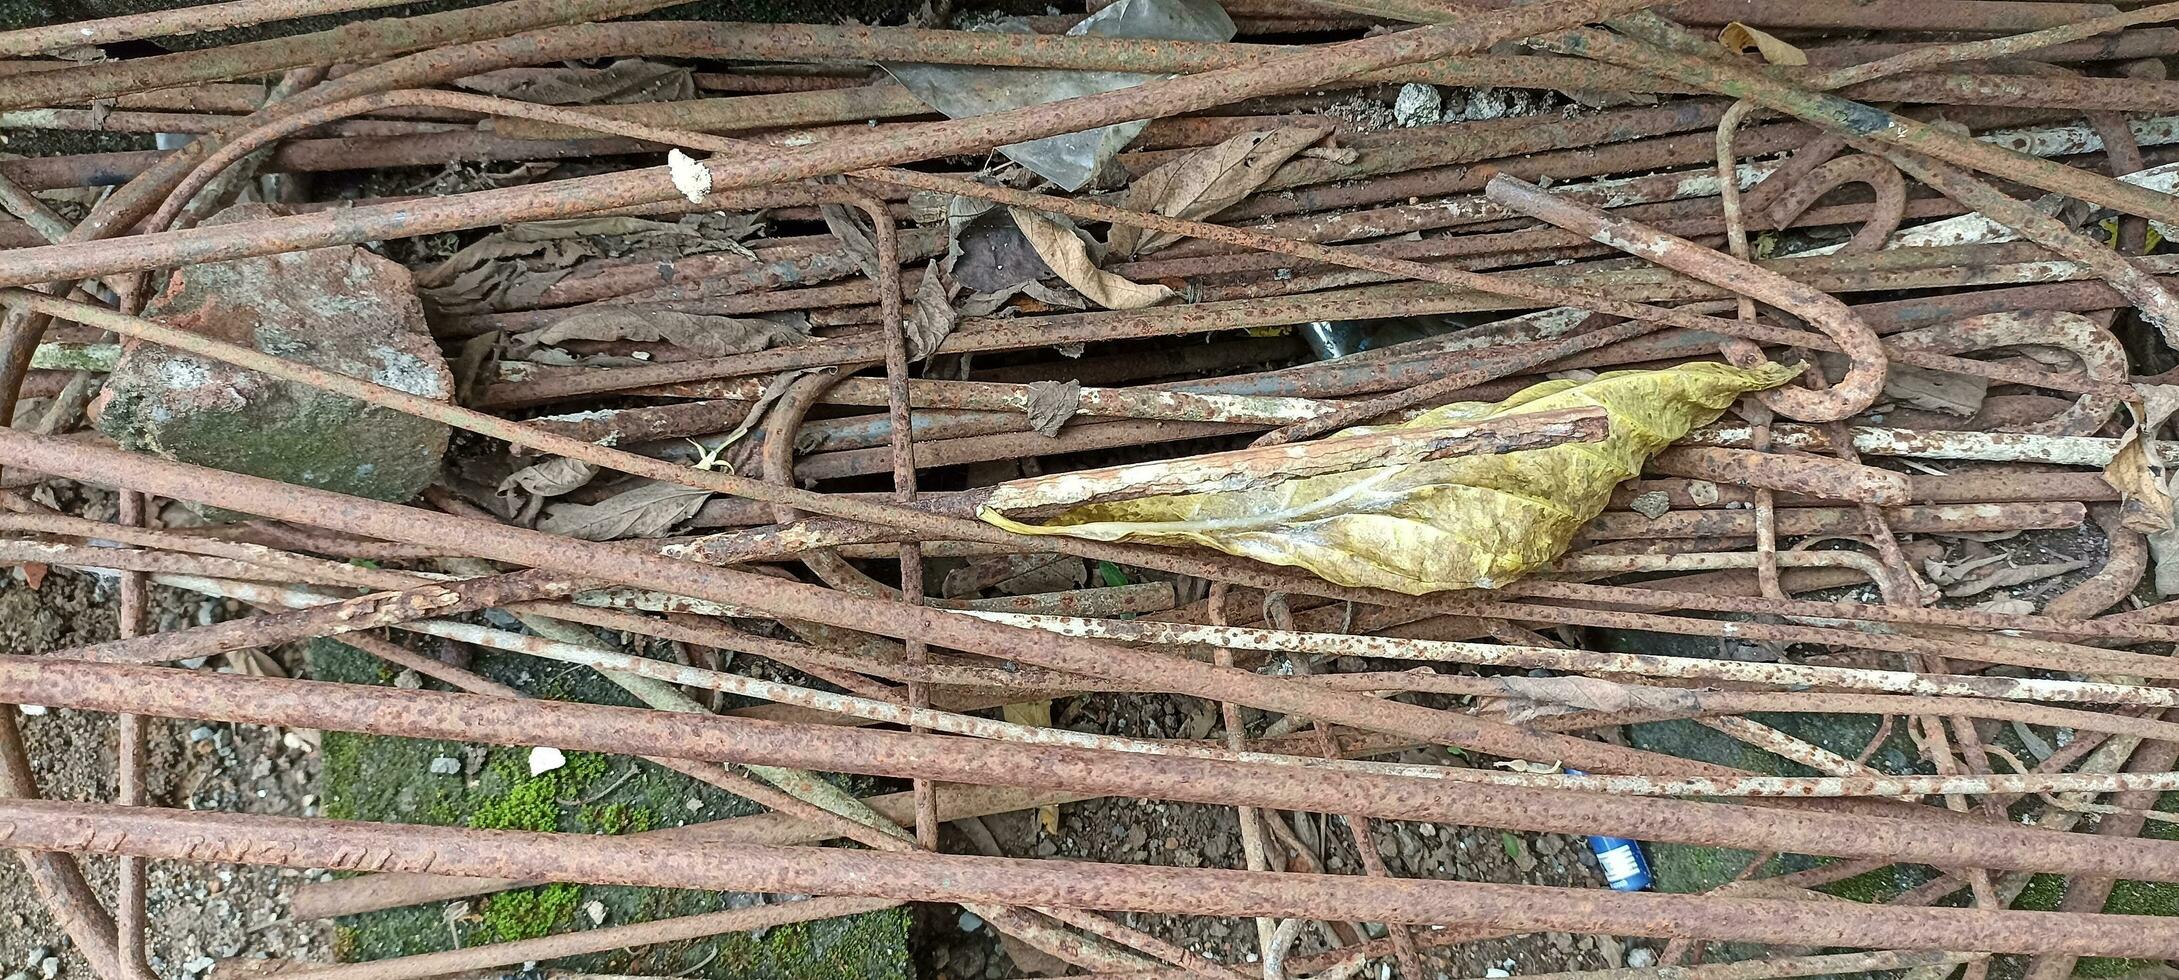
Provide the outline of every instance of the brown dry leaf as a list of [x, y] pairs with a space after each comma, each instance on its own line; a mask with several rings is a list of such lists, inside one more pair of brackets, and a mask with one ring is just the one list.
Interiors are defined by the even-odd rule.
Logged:
[[790, 324], [774, 320], [676, 312], [640, 312], [620, 310], [602, 310], [576, 314], [517, 338], [526, 347], [552, 346], [571, 340], [648, 342], [664, 342], [709, 356], [748, 353], [778, 346], [789, 346], [807, 340], [807, 333]]
[[2170, 478], [2156, 460], [2157, 432], [2179, 407], [2179, 386], [2138, 384], [2133, 387], [2141, 397], [2140, 403], [2128, 403], [2137, 423], [2130, 427], [2103, 473], [2104, 481], [2122, 494], [2121, 524], [2129, 529], [2146, 533], [2173, 530], [2175, 526], [2172, 495], [2168, 484]]
[[958, 325], [959, 315], [951, 301], [956, 288], [947, 281], [938, 260], [928, 262], [917, 289], [906, 327], [905, 341], [910, 358], [927, 361], [935, 356], [943, 342]]
[[1764, 32], [1739, 22], [1731, 22], [1720, 33], [1718, 42], [1738, 55], [1753, 49], [1768, 63], [1776, 65], [1803, 66], [1809, 64], [1807, 55], [1799, 48]]
[[602, 68], [558, 67], [532, 67], [504, 69], [457, 80], [453, 84], [458, 88], [509, 99], [547, 105], [610, 104], [691, 99], [698, 95], [692, 68], [624, 58]]
[[1075, 229], [1052, 218], [1026, 209], [1008, 208], [1015, 222], [1038, 255], [1060, 278], [1090, 300], [1109, 309], [1121, 310], [1148, 307], [1176, 295], [1173, 290], [1162, 285], [1138, 283], [1099, 269], [1089, 252], [1088, 244]]
[[499, 483], [497, 489], [500, 494], [510, 494], [517, 488], [539, 496], [560, 496], [586, 485], [599, 472], [596, 465], [565, 457], [555, 457], [517, 470]]
[[1764, 879], [1751, 879], [1728, 882], [1712, 889], [1710, 894], [1733, 898], [1754, 898], [1789, 901], [1816, 902], [1836, 902], [1849, 901], [1842, 897]]
[[853, 260], [864, 275], [876, 279], [881, 271], [874, 231], [867, 217], [859, 209], [840, 204], [822, 204], [819, 212], [828, 229], [840, 242], [844, 253]]
[[246, 649], [225, 651], [224, 658], [227, 665], [234, 673], [250, 676], [283, 678], [288, 676], [284, 668], [269, 655], [259, 649], [250, 648]]
[[1033, 430], [1047, 437], [1056, 437], [1062, 426], [1077, 413], [1081, 398], [1081, 386], [1078, 381], [1070, 380], [1065, 382], [1043, 381], [1029, 383], [1026, 390], [1028, 420]]
[[1624, 684], [1586, 676], [1535, 677], [1504, 676], [1492, 679], [1508, 693], [1507, 720], [1516, 723], [1583, 710], [1604, 712], [1659, 711], [1679, 713], [1692, 712], [1699, 708], [1699, 701], [1692, 692], [1674, 688], [1661, 688]]
[[1944, 594], [1951, 598], [1962, 598], [1977, 595], [1994, 588], [2008, 587], [2038, 581], [2087, 567], [2090, 563], [2086, 559], [2061, 562], [2036, 564], [1996, 570], [1991, 573], [1945, 589]]
[[511, 225], [468, 246], [414, 277], [421, 295], [442, 312], [463, 313], [519, 308], [529, 305], [586, 260], [599, 257], [655, 256], [664, 259], [721, 250], [752, 254], [740, 241], [764, 229], [762, 215], [687, 215], [674, 223], [630, 216], [548, 220]]
[[[1052, 700], [1043, 700], [1002, 705], [1002, 720], [1013, 724], [1047, 728], [1052, 726]], [[1046, 805], [1038, 808], [1039, 821], [1047, 835], [1056, 836], [1059, 832], [1059, 811], [1057, 805]]]
[[[1128, 188], [1122, 206], [1128, 209], [1190, 219], [1207, 217], [1243, 199], [1264, 184], [1281, 165], [1333, 131], [1328, 127], [1286, 127], [1274, 130], [1240, 134], [1214, 146], [1199, 149], [1157, 167], [1137, 178]], [[1131, 256], [1148, 253], [1177, 241], [1181, 236], [1116, 224], [1107, 242], [1116, 254]]]
[[1034, 281], [1017, 284], [997, 292], [973, 293], [961, 298], [954, 310], [959, 317], [1012, 316], [1023, 308], [1011, 303], [1017, 297], [1025, 297], [1050, 308], [1080, 310], [1089, 308], [1089, 302], [1080, 294], [1064, 285], [1053, 286]]
[[1025, 943], [1002, 931], [998, 936], [999, 942], [1008, 959], [1024, 974], [1043, 977], [1063, 977], [1072, 970], [1071, 964]]
[[25, 583], [32, 591], [40, 590], [49, 570], [49, 565], [39, 562], [26, 562], [17, 566], [20, 570]]
[[455, 383], [456, 404], [472, 405], [480, 400], [485, 390], [497, 380], [503, 332], [495, 330], [463, 341], [452, 366]]
[[1950, 563], [1932, 559], [1925, 560], [1924, 569], [1926, 576], [1931, 583], [1941, 586], [1951, 585], [1964, 581], [1975, 571], [2003, 560], [2006, 556], [1999, 553]]
[[1894, 364], [1886, 377], [1883, 393], [1886, 398], [1908, 407], [1943, 413], [1966, 418], [1979, 412], [1988, 393], [1989, 379], [1941, 372], [1912, 366]]
[[651, 482], [592, 504], [559, 503], [547, 507], [537, 529], [550, 533], [567, 535], [585, 540], [601, 541], [632, 537], [659, 537], [694, 515], [712, 492], [705, 490], [658, 482]]

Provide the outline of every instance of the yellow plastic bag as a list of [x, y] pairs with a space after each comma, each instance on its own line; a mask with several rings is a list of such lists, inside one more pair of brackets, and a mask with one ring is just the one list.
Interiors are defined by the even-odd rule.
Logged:
[[[1657, 371], [1613, 372], [1587, 382], [1551, 381], [1535, 385], [1497, 404], [1470, 402], [1445, 405], [1402, 424], [1403, 428], [1437, 427], [1499, 416], [1587, 406], [1602, 407], [1610, 417], [1611, 431], [1605, 441], [1334, 473], [1250, 490], [1150, 497], [1074, 507], [1041, 526], [1023, 524], [986, 509], [979, 517], [1016, 533], [1066, 535], [1097, 540], [1199, 545], [1273, 564], [1298, 566], [1340, 585], [1389, 589], [1410, 594], [1500, 586], [1559, 557], [1582, 524], [1601, 512], [1616, 485], [1637, 475], [1648, 458], [1699, 425], [1714, 421], [1740, 394], [1780, 386], [1799, 372], [1775, 363], [1747, 369], [1700, 361]], [[1326, 436], [1333, 439], [1383, 430], [1387, 427], [1357, 427]]]

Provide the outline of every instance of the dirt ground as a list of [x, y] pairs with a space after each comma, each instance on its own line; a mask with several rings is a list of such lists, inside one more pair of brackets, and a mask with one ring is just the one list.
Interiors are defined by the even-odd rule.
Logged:
[[[333, 932], [325, 923], [285, 924], [286, 892], [316, 872], [154, 862], [150, 871], [152, 966], [163, 977], [201, 978], [225, 958], [327, 960]], [[153, 801], [160, 805], [292, 815], [318, 814], [318, 758], [304, 734], [245, 726], [161, 722], [152, 726]], [[1033, 812], [988, 818], [985, 826], [1009, 855], [1202, 867], [1241, 867], [1234, 812], [1225, 808], [1131, 800], [1099, 800], [1062, 807], [1059, 834], [1045, 834]], [[1552, 835], [1516, 835], [1380, 821], [1373, 824], [1378, 850], [1394, 875], [1582, 886], [1597, 884], [1594, 862], [1582, 840]], [[0, 584], [0, 651], [31, 654], [115, 635], [112, 583], [54, 570], [33, 591], [18, 573]], [[20, 717], [42, 790], [57, 799], [106, 800], [114, 790], [114, 724], [108, 715], [34, 709]], [[16, 860], [0, 861], [0, 980], [91, 976], [64, 934], [53, 924]], [[1610, 939], [1554, 934], [1474, 943], [1427, 953], [1435, 977], [1480, 976], [1491, 969], [1518, 974], [1623, 963], [1628, 949]], [[1021, 976], [1039, 964], [1013, 962], [991, 928], [946, 906], [920, 914], [916, 956], [921, 976], [966, 979]], [[1186, 732], [1200, 709], [1179, 698], [1090, 697], [1061, 709], [1071, 721], [1118, 733], [1157, 736]], [[1229, 963], [1254, 959], [1254, 923], [1242, 920], [1128, 915], [1127, 923]], [[1349, 831], [1338, 822], [1304, 821], [1294, 829], [1333, 873], [1354, 873], [1358, 867]], [[161, 591], [155, 613], [170, 628], [225, 617], [225, 609], [194, 597]], [[114, 862], [94, 859], [86, 871], [104, 898], [112, 894]], [[1302, 954], [1324, 948], [1323, 935], [1306, 932], [1297, 947]], [[976, 843], [950, 830], [949, 848], [973, 852]]]
[[[1102, 799], [1061, 806], [1058, 834], [1047, 833], [1034, 811], [983, 818], [992, 838], [1008, 856], [1117, 862], [1179, 867], [1243, 868], [1236, 813], [1232, 808], [1148, 800]], [[1393, 821], [1369, 821], [1376, 849], [1392, 876], [1593, 888], [1603, 884], [1585, 839], [1551, 834], [1524, 834]], [[1606, 968], [1624, 965], [1630, 954], [1639, 962], [1652, 951], [1608, 937], [1547, 933], [1471, 942], [1423, 952], [1429, 980]], [[918, 959], [925, 977], [969, 980], [1023, 976], [1036, 968], [1038, 957], [1009, 958], [1012, 948], [976, 917], [936, 911], [924, 915]], [[1184, 737], [1208, 725], [1201, 702], [1170, 696], [1094, 695], [1071, 699], [1059, 711], [1059, 725], [1141, 737]], [[1256, 926], [1250, 919], [1127, 914], [1120, 921], [1224, 963], [1258, 962]], [[1362, 872], [1350, 829], [1336, 818], [1303, 818], [1291, 821], [1295, 836], [1334, 875]], [[1418, 749], [1383, 761], [1459, 765], [1464, 761], [1442, 749]], [[1299, 957], [1328, 948], [1322, 930], [1304, 930], [1293, 955]], [[947, 848], [973, 854], [977, 844], [966, 835], [949, 828]], [[1357, 928], [1372, 938], [1384, 935], [1380, 925], [1365, 922]]]
[[[285, 925], [286, 891], [317, 872], [153, 861], [148, 870], [147, 900], [151, 967], [161, 978], [202, 977], [223, 959], [299, 958], [325, 961], [331, 929], [320, 923]], [[283, 815], [316, 815], [317, 762], [306, 735], [265, 728], [161, 720], [148, 727], [153, 772], [149, 794], [153, 805]], [[0, 582], [0, 653], [26, 654], [112, 638], [117, 633], [112, 583], [55, 569], [33, 591], [18, 570]], [[40, 788], [52, 799], [110, 801], [115, 788], [115, 724], [111, 715], [31, 708], [19, 717]], [[0, 978], [22, 980], [94, 976], [65, 935], [51, 920], [18, 860], [0, 858]], [[159, 590], [154, 615], [171, 627], [223, 617], [224, 610], [203, 600]], [[85, 872], [103, 899], [111, 901], [116, 861], [93, 858]]]

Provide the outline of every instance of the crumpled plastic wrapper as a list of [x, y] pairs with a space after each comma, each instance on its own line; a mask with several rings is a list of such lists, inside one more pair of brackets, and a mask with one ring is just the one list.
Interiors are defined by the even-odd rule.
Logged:
[[[1151, 497], [1073, 507], [1040, 526], [1020, 523], [986, 509], [981, 519], [1016, 533], [1173, 545], [1198, 545], [1272, 564], [1301, 567], [1333, 583], [1413, 594], [1502, 586], [1557, 559], [1583, 524], [1602, 511], [1616, 485], [1637, 475], [1648, 458], [1697, 426], [1714, 421], [1740, 394], [1784, 385], [1799, 369], [1773, 364], [1746, 369], [1700, 361], [1662, 370], [1612, 372], [1585, 382], [1558, 380], [1537, 384], [1499, 403], [1464, 402], [1440, 406], [1397, 427], [1433, 428], [1501, 416], [1592, 406], [1606, 410], [1611, 423], [1607, 439], [1497, 455], [1469, 456], [1336, 473], [1241, 491]], [[1353, 427], [1325, 437], [1333, 439], [1388, 430], [1383, 427]]]
[[[1128, 88], [1162, 76], [1124, 72], [901, 63], [881, 65], [919, 99], [950, 118], [963, 118]], [[1082, 36], [1224, 42], [1235, 37], [1236, 27], [1216, 0], [1121, 0], [1098, 11], [1066, 32], [1070, 36]], [[1064, 189], [1079, 190], [1148, 124], [1145, 119], [998, 147], [1004, 155]], [[1006, 32], [1027, 31], [1016, 23], [994, 28]]]

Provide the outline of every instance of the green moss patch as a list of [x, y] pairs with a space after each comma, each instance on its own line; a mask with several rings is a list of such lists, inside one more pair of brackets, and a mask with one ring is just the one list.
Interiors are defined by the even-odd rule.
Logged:
[[[379, 737], [328, 731], [324, 738], [324, 806], [328, 817], [501, 830], [590, 834], [625, 834], [758, 812], [758, 806], [639, 759], [569, 751], [561, 768], [530, 775], [528, 747], [489, 747], [434, 740]], [[339, 919], [335, 951], [343, 961], [373, 960], [597, 928], [587, 910], [593, 901], [603, 908], [605, 926], [702, 913], [748, 904], [752, 897], [677, 890], [553, 884], [472, 898], [450, 910], [438, 905], [403, 908]], [[553, 964], [574, 972], [734, 978], [905, 980], [912, 975], [906, 912], [893, 910], [767, 930], [569, 958]], [[482, 674], [544, 698], [626, 705], [633, 699], [592, 672], [509, 655], [485, 653], [471, 667]], [[349, 683], [391, 684], [394, 673], [379, 661], [332, 640], [314, 642], [310, 660], [316, 678]], [[879, 789], [871, 780], [850, 780], [847, 787], [865, 795]], [[434, 773], [433, 760], [455, 760], [458, 772]]]

